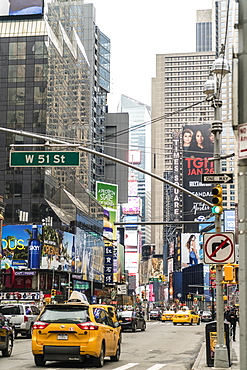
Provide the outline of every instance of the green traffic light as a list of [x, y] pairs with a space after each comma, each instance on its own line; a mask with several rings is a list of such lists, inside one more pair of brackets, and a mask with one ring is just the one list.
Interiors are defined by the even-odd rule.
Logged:
[[222, 214], [223, 212], [223, 208], [220, 206], [216, 206], [212, 207], [212, 213], [217, 214]]

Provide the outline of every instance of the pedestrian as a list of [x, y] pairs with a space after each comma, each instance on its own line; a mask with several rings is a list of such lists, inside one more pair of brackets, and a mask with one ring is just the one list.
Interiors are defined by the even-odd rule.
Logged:
[[238, 318], [234, 309], [232, 308], [229, 313], [228, 313], [226, 318], [227, 320], [231, 325], [232, 333], [233, 337], [233, 341], [236, 341], [236, 325], [238, 321]]

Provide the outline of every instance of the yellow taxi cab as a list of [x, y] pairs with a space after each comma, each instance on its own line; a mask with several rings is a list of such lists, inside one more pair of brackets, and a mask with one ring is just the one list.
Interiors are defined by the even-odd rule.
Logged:
[[190, 325], [192, 325], [193, 323], [197, 323], [195, 324], [200, 325], [200, 316], [195, 312], [191, 310], [178, 310], [174, 315], [172, 319], [174, 325], [176, 325], [179, 323], [183, 325], [186, 323]]
[[161, 317], [161, 321], [172, 321], [173, 317], [175, 313], [176, 312], [172, 310], [168, 310], [163, 312]]
[[121, 349], [121, 344], [118, 326], [118, 321], [114, 324], [112, 319], [106, 310], [101, 307], [94, 307], [84, 300], [81, 301], [79, 292], [73, 292], [67, 303], [61, 304], [52, 304], [46, 305], [37, 319], [33, 326], [32, 343], [32, 351], [36, 366], [45, 366], [46, 361], [75, 361], [82, 362], [87, 358], [92, 358], [93, 362], [96, 367], [103, 367], [105, 357], [109, 357], [113, 361], [119, 361]]
[[[100, 307], [106, 310], [111, 318], [112, 318], [113, 323], [119, 322], [118, 318], [117, 311], [116, 307], [112, 306], [113, 305], [101, 304], [94, 304], [92, 305], [91, 305], [93, 309], [98, 309], [96, 308]], [[118, 332], [119, 330], [120, 341], [122, 341], [121, 325], [120, 325], [118, 326], [117, 327]]]

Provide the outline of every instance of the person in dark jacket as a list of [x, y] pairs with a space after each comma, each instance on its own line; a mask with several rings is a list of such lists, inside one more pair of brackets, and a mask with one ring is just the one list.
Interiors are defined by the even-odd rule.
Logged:
[[9, 0], [10, 5], [9, 10], [9, 15], [18, 15], [37, 14], [42, 14], [42, 12], [43, 0]]
[[227, 320], [231, 325], [233, 337], [233, 341], [237, 340], [236, 339], [236, 325], [238, 321], [238, 318], [234, 309], [231, 309], [229, 313], [228, 313], [226, 318]]

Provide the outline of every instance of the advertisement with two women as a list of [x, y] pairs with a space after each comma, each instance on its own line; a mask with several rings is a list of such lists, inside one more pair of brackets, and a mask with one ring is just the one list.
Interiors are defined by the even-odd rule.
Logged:
[[[214, 135], [211, 131], [211, 124], [200, 124], [188, 125], [190, 124], [184, 125], [182, 133], [183, 159], [183, 187], [198, 196], [210, 202], [212, 197], [211, 193], [212, 189], [212, 184], [202, 184], [201, 179], [201, 174], [210, 174], [214, 173], [214, 162], [207, 159], [213, 157], [214, 149]], [[203, 221], [211, 212], [210, 207], [196, 199], [184, 193], [184, 221]], [[195, 231], [199, 228], [195, 226], [190, 226], [190, 230], [186, 229], [186, 231]]]

